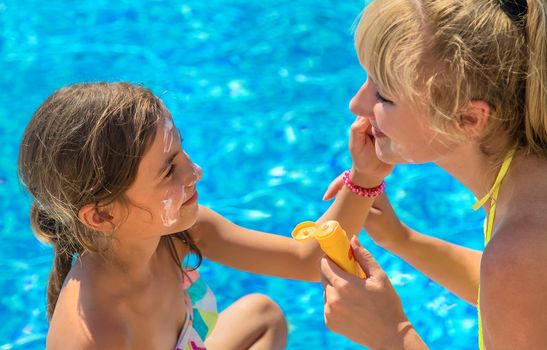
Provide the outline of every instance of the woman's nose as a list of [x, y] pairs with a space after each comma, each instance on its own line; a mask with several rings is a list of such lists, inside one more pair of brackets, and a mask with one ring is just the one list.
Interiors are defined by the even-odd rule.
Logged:
[[367, 78], [367, 81], [363, 84], [350, 101], [349, 106], [350, 111], [354, 114], [360, 116], [371, 117], [373, 108], [375, 101], [375, 97], [373, 88]]

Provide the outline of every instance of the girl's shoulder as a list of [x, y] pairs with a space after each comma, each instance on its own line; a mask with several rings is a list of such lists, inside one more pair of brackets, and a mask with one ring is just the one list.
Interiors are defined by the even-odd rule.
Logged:
[[86, 288], [85, 281], [78, 280], [69, 276], [59, 297], [51, 320], [47, 338], [47, 349], [68, 349], [72, 348], [85, 349], [124, 349], [127, 338], [127, 328], [123, 316], [123, 312], [116, 312], [117, 307], [113, 304], [106, 305], [101, 300], [100, 296], [92, 295], [93, 291]]

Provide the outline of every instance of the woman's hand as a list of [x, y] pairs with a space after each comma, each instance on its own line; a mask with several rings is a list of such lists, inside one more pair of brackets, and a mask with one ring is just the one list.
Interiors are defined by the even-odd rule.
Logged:
[[400, 299], [385, 273], [368, 251], [361, 247], [356, 237], [352, 238], [351, 244], [354, 256], [367, 275], [367, 279], [361, 279], [344, 271], [328, 258], [323, 258], [321, 262], [322, 281], [324, 289], [324, 311], [325, 323], [329, 329], [346, 337], [357, 343], [373, 349], [379, 349], [426, 348], [424, 344], [414, 330], [403, 311]]
[[383, 162], [377, 157], [375, 149], [375, 140], [372, 134], [372, 128], [368, 119], [359, 115], [351, 126], [350, 133], [349, 148], [353, 162], [352, 171], [352, 175], [356, 177], [351, 179], [358, 185], [365, 187], [373, 187], [375, 183], [377, 185], [388, 175], [392, 172], [394, 166]]

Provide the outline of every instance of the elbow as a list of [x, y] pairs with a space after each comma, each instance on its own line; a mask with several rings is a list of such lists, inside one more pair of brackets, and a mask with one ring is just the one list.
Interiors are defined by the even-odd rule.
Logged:
[[320, 261], [323, 255], [323, 253], [318, 244], [314, 242], [312, 247], [305, 245], [299, 245], [298, 254], [298, 266], [301, 268], [300, 273], [300, 280], [311, 282], [320, 282], [321, 280]]

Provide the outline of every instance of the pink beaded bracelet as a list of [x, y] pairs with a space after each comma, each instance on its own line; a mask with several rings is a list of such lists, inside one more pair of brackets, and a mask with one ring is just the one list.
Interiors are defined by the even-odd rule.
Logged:
[[350, 179], [350, 171], [348, 170], [343, 173], [343, 181], [345, 186], [354, 193], [360, 196], [368, 197], [372, 198], [380, 195], [384, 192], [385, 188], [385, 181], [382, 181], [380, 185], [376, 187], [370, 188], [365, 188], [357, 185], [353, 183]]

